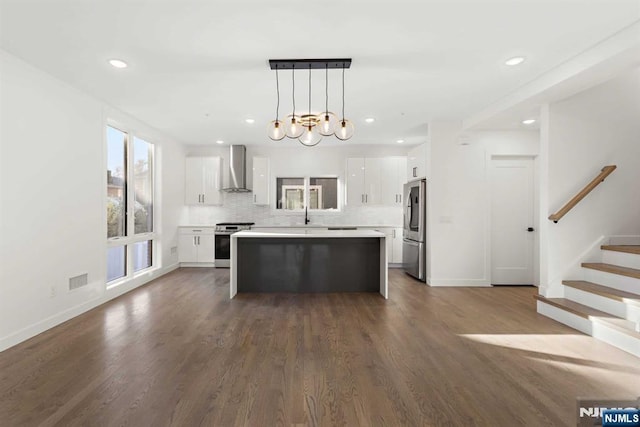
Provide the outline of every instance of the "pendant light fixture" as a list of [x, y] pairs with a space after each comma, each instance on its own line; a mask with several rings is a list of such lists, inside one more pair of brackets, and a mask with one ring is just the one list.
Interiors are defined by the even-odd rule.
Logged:
[[338, 139], [342, 140], [346, 140], [350, 139], [353, 135], [354, 131], [354, 126], [352, 122], [345, 119], [345, 113], [344, 115], [345, 107], [345, 97], [344, 71], [343, 67], [342, 74], [342, 118], [339, 122], [337, 126], [335, 131], [335, 135]]
[[299, 142], [303, 145], [309, 147], [317, 145], [321, 140], [323, 136], [318, 133], [317, 119], [311, 112], [311, 97], [312, 93], [311, 88], [311, 65], [309, 65], [309, 104], [308, 115], [303, 117], [304, 126], [304, 130], [302, 134], [299, 138]]
[[301, 136], [304, 130], [300, 122], [300, 118], [296, 115], [295, 106], [295, 68], [292, 68], [292, 102], [293, 110], [292, 114], [287, 117], [286, 127], [285, 128], [286, 132], [286, 136], [293, 139]]
[[279, 120], [279, 109], [280, 99], [279, 86], [278, 69], [276, 65], [276, 78], [277, 100], [276, 115], [276, 119], [269, 124], [268, 129], [268, 134], [269, 138], [275, 141], [282, 140], [286, 135], [284, 123]]
[[[344, 70], [351, 67], [351, 58], [343, 58], [339, 59], [305, 59], [269, 60], [270, 68], [276, 71], [276, 82], [278, 99], [276, 113], [276, 120], [270, 123], [268, 130], [269, 137], [273, 140], [281, 140], [285, 136], [298, 139], [301, 144], [309, 147], [317, 145], [321, 140], [323, 136], [335, 135], [339, 140], [347, 140], [354, 134], [354, 128], [353, 123], [345, 118], [345, 77]], [[292, 69], [292, 99], [293, 113], [283, 120], [279, 122], [279, 92], [278, 69]], [[328, 104], [328, 79], [329, 69], [342, 69], [342, 119], [338, 120], [335, 114], [329, 111]], [[308, 68], [309, 76], [308, 83], [309, 95], [308, 113], [301, 116], [296, 115], [295, 94], [295, 70]], [[323, 112], [316, 115], [312, 113], [312, 70], [325, 69], [325, 107]]]
[[321, 135], [326, 136], [330, 136], [334, 134], [337, 118], [333, 113], [328, 111], [328, 63], [325, 68], [325, 112], [321, 116], [318, 126], [318, 131]]

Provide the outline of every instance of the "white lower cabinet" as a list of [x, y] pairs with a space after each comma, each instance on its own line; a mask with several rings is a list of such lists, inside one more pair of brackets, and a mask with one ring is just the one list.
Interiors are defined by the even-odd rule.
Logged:
[[214, 228], [181, 228], [179, 232], [178, 253], [179, 251], [179, 262], [184, 263], [213, 263], [215, 258], [214, 253], [215, 249], [214, 240]]
[[395, 263], [399, 264], [402, 263], [403, 256], [402, 252], [403, 248], [403, 228], [392, 228], [392, 250], [391, 263]]
[[[380, 227], [376, 228], [372, 227], [370, 228], [385, 234], [386, 238], [387, 259], [389, 264], [402, 264], [403, 237], [402, 236], [403, 228], [387, 227]], [[365, 229], [369, 227], [360, 227], [359, 228]]]

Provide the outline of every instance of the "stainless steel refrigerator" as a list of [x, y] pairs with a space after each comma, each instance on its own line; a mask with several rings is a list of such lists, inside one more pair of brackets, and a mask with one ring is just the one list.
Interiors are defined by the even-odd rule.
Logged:
[[404, 201], [405, 199], [403, 226], [403, 267], [406, 273], [426, 283], [427, 256], [426, 249], [427, 226], [426, 228], [427, 212], [426, 208], [427, 194], [427, 187], [425, 178], [420, 180], [410, 181], [404, 185]]

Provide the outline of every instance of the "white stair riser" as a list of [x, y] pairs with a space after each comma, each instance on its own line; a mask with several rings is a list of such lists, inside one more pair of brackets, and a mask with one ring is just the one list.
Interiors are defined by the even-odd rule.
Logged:
[[611, 345], [621, 349], [634, 355], [640, 358], [640, 339], [631, 336], [623, 333], [615, 329], [607, 327], [605, 324], [594, 322], [592, 329], [593, 333], [592, 336]]
[[584, 280], [603, 285], [609, 287], [633, 293], [640, 294], [640, 279], [629, 277], [587, 268], [583, 268], [584, 274]]
[[604, 263], [636, 269], [640, 269], [640, 255], [633, 254], [615, 251], [602, 250], [602, 262]]
[[592, 331], [592, 322], [586, 319], [545, 303], [541, 301], [537, 301], [537, 312], [553, 319], [570, 327], [588, 335], [591, 335]]
[[583, 291], [567, 286], [565, 286], [565, 298], [613, 315], [636, 323], [640, 322], [640, 307], [629, 304], [608, 298], [595, 294]]
[[589, 320], [573, 314], [540, 301], [537, 301], [537, 312], [551, 318], [570, 327], [593, 337], [604, 342], [636, 356], [640, 358], [640, 340], [597, 322], [593, 322]]

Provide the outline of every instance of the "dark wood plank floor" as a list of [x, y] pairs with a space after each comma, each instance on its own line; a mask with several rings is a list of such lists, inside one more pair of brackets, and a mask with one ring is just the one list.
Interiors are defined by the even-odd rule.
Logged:
[[390, 300], [375, 294], [285, 295], [263, 294], [240, 294], [235, 300], [228, 300], [228, 269], [181, 269], [0, 354], [0, 425], [5, 426], [59, 425], [204, 426], [346, 425], [351, 426], [415, 425], [452, 426], [575, 425], [576, 397], [636, 397], [640, 395], [640, 360], [535, 313], [534, 288], [428, 288], [396, 270], [390, 270]]

